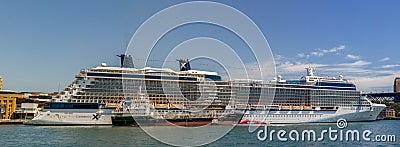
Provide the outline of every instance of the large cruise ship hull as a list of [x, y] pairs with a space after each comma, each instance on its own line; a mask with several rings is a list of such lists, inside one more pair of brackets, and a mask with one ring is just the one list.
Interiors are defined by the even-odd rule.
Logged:
[[113, 126], [169, 126], [173, 125], [186, 126], [201, 126], [211, 124], [213, 119], [211, 118], [192, 118], [172, 119], [155, 119], [152, 117], [148, 116], [133, 116], [129, 114], [126, 114], [122, 115], [115, 115], [111, 117]]
[[378, 115], [385, 107], [385, 105], [377, 104], [373, 104], [372, 107], [366, 107], [362, 108], [356, 107], [342, 107], [336, 110], [275, 110], [271, 110], [267, 111], [263, 110], [256, 111], [254, 110], [250, 110], [245, 113], [242, 119], [238, 124], [246, 125], [247, 124], [259, 124], [257, 123], [266, 124], [287, 124], [310, 123], [327, 123], [336, 122], [340, 119], [344, 119], [349, 122], [370, 121], [374, 121]]

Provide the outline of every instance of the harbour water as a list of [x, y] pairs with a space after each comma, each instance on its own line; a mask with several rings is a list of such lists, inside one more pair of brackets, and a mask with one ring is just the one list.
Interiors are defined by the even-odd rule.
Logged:
[[[12, 146], [100, 146], [170, 146], [148, 136], [140, 127], [120, 127], [104, 126], [98, 127], [56, 126], [52, 127], [42, 126], [8, 125], [0, 125], [0, 145], [5, 147]], [[266, 128], [262, 127], [252, 133], [248, 132], [248, 127], [236, 127], [230, 132], [220, 139], [205, 146], [282, 146], [337, 146], [341, 145], [350, 146], [376, 146], [380, 145], [387, 146], [399, 146], [400, 142], [399, 138], [400, 134], [400, 120], [382, 120], [371, 122], [349, 122], [344, 130], [358, 130], [360, 133], [360, 141], [342, 140], [331, 141], [326, 133], [324, 141], [279, 141], [275, 133], [271, 142], [269, 138], [264, 141], [260, 141], [257, 136], [258, 131]], [[288, 132], [291, 130], [296, 130], [300, 132], [303, 130], [314, 130], [319, 138], [321, 130], [326, 130], [330, 127], [333, 129], [340, 130], [336, 123], [323, 123], [319, 124], [287, 125], [282, 125], [268, 126], [268, 131], [275, 130], [284, 130]], [[395, 141], [391, 141], [381, 142], [373, 141], [376, 135], [395, 135]], [[366, 141], [362, 139], [362, 131], [369, 130], [372, 132], [371, 141]], [[215, 127], [230, 127], [228, 126], [212, 126]]]

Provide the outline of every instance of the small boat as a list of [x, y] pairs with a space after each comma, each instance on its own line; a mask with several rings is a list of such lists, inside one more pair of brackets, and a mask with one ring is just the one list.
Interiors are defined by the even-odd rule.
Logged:
[[112, 125], [111, 117], [111, 113], [113, 109], [102, 109], [106, 104], [94, 103], [89, 103], [55, 102], [50, 102], [45, 104], [44, 110], [42, 111], [36, 116], [31, 120], [24, 122], [25, 125], [29, 125], [52, 126], [59, 126], [80, 125]]
[[238, 122], [238, 123], [233, 124], [233, 125], [238, 126], [244, 126], [259, 125], [263, 125], [267, 124], [267, 123], [260, 121], [250, 120], [246, 119], [246, 120]]

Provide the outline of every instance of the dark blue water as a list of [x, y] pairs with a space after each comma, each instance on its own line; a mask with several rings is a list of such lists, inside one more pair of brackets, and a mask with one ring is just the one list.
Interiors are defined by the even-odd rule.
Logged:
[[[0, 146], [19, 146], [17, 147], [26, 146], [169, 146], [154, 139], [148, 135], [138, 127], [45, 127], [16, 125], [2, 125], [0, 128]], [[361, 139], [360, 141], [348, 141], [342, 140], [330, 141], [327, 135], [323, 141], [279, 141], [275, 135], [272, 140], [260, 141], [257, 137], [257, 132], [265, 127], [259, 128], [255, 133], [249, 133], [248, 127], [237, 127], [220, 139], [205, 146], [219, 147], [220, 146], [344, 146], [400, 146], [400, 120], [385, 120], [383, 121], [348, 123], [348, 127], [343, 129], [344, 131], [349, 130], [357, 130], [362, 133], [363, 130], [371, 130], [372, 135], [368, 136], [373, 139], [375, 135], [396, 135], [395, 141], [378, 142], [376, 141], [366, 141]], [[334, 123], [330, 124], [289, 125], [269, 126], [267, 130], [284, 130], [288, 132], [291, 130], [296, 130], [300, 132], [303, 130], [314, 130], [319, 138], [321, 131], [330, 128], [340, 130]], [[171, 131], [171, 136], [175, 133]], [[219, 128], [224, 126], [215, 126]]]

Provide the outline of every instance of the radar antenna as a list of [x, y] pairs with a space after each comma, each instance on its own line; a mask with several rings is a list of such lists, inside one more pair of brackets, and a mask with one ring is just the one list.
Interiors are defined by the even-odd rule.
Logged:
[[315, 70], [314, 72], [315, 68], [310, 66], [306, 68], [307, 72], [307, 76], [314, 76], [315, 74]]

